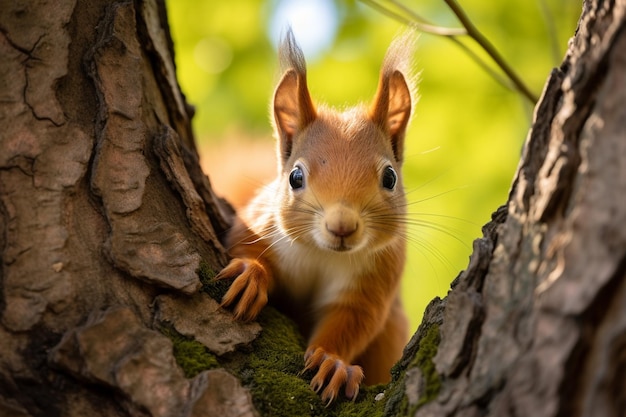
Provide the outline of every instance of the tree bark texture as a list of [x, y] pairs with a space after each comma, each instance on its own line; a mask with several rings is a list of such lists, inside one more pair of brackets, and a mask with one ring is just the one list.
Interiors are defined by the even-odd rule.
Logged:
[[[201, 263], [217, 271], [226, 261], [225, 252], [216, 236], [227, 228], [228, 207], [213, 196], [208, 180], [201, 172], [190, 126], [191, 111], [180, 92], [175, 75], [172, 48], [163, 2], [52, 1], [1, 1], [0, 8], [0, 243], [2, 266], [0, 270], [0, 416], [154, 415], [211, 415], [217, 408], [201, 411], [220, 391], [205, 389], [217, 381], [234, 394], [233, 409], [251, 409], [248, 394], [231, 375], [215, 371], [191, 380], [185, 377], [173, 358], [171, 340], [153, 329], [154, 313], [158, 305], [162, 316], [182, 308], [171, 294], [197, 295], [201, 284], [198, 273]], [[231, 321], [208, 296], [194, 299], [195, 313], [217, 324]], [[220, 345], [222, 350], [239, 343], [234, 338]], [[247, 335], [258, 333], [258, 325], [252, 325]]]
[[485, 237], [475, 242], [469, 268], [458, 277], [446, 299], [441, 325], [441, 342], [433, 361], [441, 380], [441, 388], [435, 399], [415, 411], [415, 416], [626, 416], [626, 1], [587, 1], [577, 30], [562, 66], [551, 73], [535, 111], [534, 119], [510, 193], [508, 203], [496, 213], [492, 222], [485, 227]]
[[[433, 301], [387, 386], [364, 389], [356, 403], [339, 403], [326, 409], [297, 372], [302, 365], [303, 346], [292, 326], [276, 331], [273, 323], [285, 320], [270, 311], [259, 323], [239, 324], [218, 307], [207, 280], [228, 260], [219, 240], [232, 215], [228, 204], [216, 198], [200, 168], [190, 125], [191, 111], [178, 87], [164, 5], [159, 1], [0, 1], [0, 363], [0, 416], [216, 416], [301, 415], [524, 416], [625, 416], [626, 405], [626, 1], [586, 0], [579, 26], [563, 64], [547, 80], [508, 200], [484, 229], [484, 237], [476, 241], [468, 268], [456, 279], [447, 298]], [[282, 374], [291, 374], [303, 395], [274, 385]], [[202, 351], [189, 366], [190, 354], [180, 353], [183, 346]], [[273, 391], [282, 396], [269, 400], [259, 393]], [[267, 353], [273, 351], [287, 359], [281, 363]]]

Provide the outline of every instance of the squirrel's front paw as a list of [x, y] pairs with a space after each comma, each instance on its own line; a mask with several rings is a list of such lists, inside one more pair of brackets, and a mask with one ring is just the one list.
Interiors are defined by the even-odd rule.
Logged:
[[364, 377], [363, 369], [360, 366], [347, 364], [338, 355], [327, 353], [322, 347], [309, 347], [305, 355], [305, 371], [319, 368], [312, 380], [310, 385], [315, 392], [322, 390], [321, 399], [329, 405], [338, 395], [341, 388], [345, 385], [344, 393], [348, 399], [355, 400], [358, 394], [360, 385]]
[[236, 304], [234, 308], [234, 314], [236, 319], [247, 321], [254, 320], [268, 301], [268, 286], [269, 278], [266, 269], [257, 261], [253, 259], [234, 258], [216, 277], [216, 279], [230, 279], [235, 278], [226, 294], [223, 296], [221, 306], [224, 307]]

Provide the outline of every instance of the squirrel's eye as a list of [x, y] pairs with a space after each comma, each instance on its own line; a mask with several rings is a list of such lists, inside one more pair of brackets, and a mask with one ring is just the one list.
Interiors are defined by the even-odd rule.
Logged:
[[299, 189], [303, 187], [304, 185], [304, 173], [301, 167], [297, 166], [292, 169], [289, 175], [289, 183], [292, 189]]
[[383, 172], [382, 179], [382, 186], [387, 189], [389, 190], [393, 190], [396, 184], [397, 180], [397, 175], [395, 171], [391, 166], [387, 166], [384, 170]]

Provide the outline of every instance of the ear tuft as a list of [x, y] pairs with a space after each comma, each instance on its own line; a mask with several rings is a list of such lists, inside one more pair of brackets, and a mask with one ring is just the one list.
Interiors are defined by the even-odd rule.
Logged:
[[412, 103], [413, 77], [408, 76], [410, 63], [414, 49], [415, 35], [414, 31], [407, 31], [406, 33], [395, 39], [386, 54], [381, 70], [378, 88], [373, 102], [370, 108], [369, 115], [372, 121], [380, 127], [389, 136], [396, 160], [401, 162], [403, 158], [404, 138], [406, 130], [412, 111]]
[[280, 60], [285, 72], [274, 94], [273, 109], [275, 123], [279, 144], [279, 151], [281, 162], [285, 162], [291, 153], [294, 138], [297, 133], [305, 128], [316, 119], [316, 111], [308, 90], [306, 78], [306, 65], [303, 52], [296, 42], [290, 27], [282, 40], [279, 50]]

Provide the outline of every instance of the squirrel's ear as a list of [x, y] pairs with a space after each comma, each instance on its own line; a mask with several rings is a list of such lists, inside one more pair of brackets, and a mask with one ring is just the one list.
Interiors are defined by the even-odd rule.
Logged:
[[306, 65], [303, 52], [297, 44], [291, 28], [289, 28], [279, 48], [279, 53], [282, 67], [287, 69], [275, 91], [273, 103], [273, 113], [279, 144], [279, 151], [281, 163], [285, 162], [291, 154], [294, 136], [316, 119], [316, 112], [308, 90], [306, 78]]
[[391, 143], [396, 160], [400, 162], [403, 160], [403, 153], [405, 132], [411, 115], [411, 93], [407, 83], [402, 73], [398, 70], [388, 73], [382, 72], [375, 98], [370, 108], [369, 115], [373, 122], [377, 124], [384, 132], [390, 136]]
[[280, 156], [283, 163], [287, 160], [291, 154], [294, 136], [300, 131], [310, 124], [316, 118], [316, 112], [308, 91], [306, 83], [306, 78], [304, 74], [298, 74], [295, 69], [290, 69], [285, 73], [274, 94], [273, 109], [276, 127], [279, 143]]

